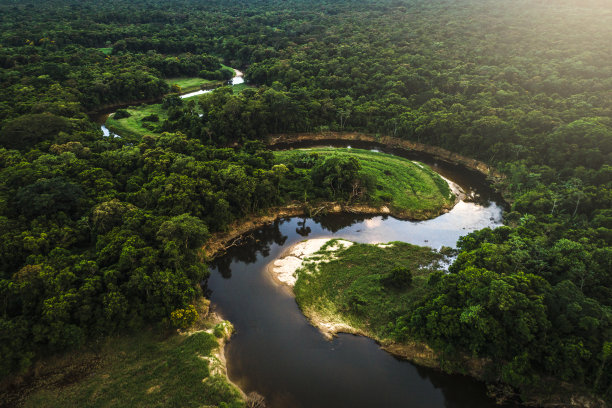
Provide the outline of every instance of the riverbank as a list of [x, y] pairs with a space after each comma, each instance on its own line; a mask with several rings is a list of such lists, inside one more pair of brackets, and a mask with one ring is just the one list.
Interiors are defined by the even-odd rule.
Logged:
[[[442, 211], [450, 210], [460, 199], [465, 197], [460, 187], [442, 177], [427, 165], [416, 161], [393, 155], [364, 149], [318, 147], [280, 151], [274, 151], [275, 163], [292, 169], [291, 173], [285, 177], [285, 185], [297, 191], [303, 190], [309, 196], [321, 196], [334, 186], [322, 181], [321, 169], [331, 176], [337, 172], [336, 166], [356, 159], [359, 169], [355, 177], [358, 181], [352, 181], [352, 198], [360, 199], [373, 207], [387, 207], [400, 218], [409, 219], [425, 219], [437, 215]], [[310, 181], [317, 183], [317, 189], [306, 190]], [[457, 195], [452, 194], [457, 191]]]
[[[290, 289], [305, 317], [329, 340], [341, 333], [360, 335], [373, 339], [386, 351], [396, 356], [427, 367], [440, 368], [439, 355], [426, 344], [412, 340], [407, 342], [397, 342], [382, 334], [389, 322], [383, 317], [399, 305], [405, 306], [415, 299], [405, 295], [411, 292], [419, 293], [426, 281], [428, 273], [418, 272], [414, 283], [405, 288], [383, 287], [384, 276], [400, 265], [409, 264], [415, 271], [422, 267], [428, 267], [443, 257], [431, 249], [398, 242], [393, 243], [359, 244], [341, 239], [317, 238], [299, 242], [286, 249], [279, 257], [268, 264], [265, 270], [273, 281]], [[369, 316], [382, 317], [370, 321]], [[474, 376], [483, 374], [474, 371]], [[371, 304], [375, 309], [367, 310]]]
[[[273, 280], [291, 290], [302, 313], [328, 340], [341, 332], [364, 336], [375, 340], [382, 349], [399, 358], [407, 360], [419, 365], [442, 370], [446, 372], [467, 375], [488, 384], [488, 394], [500, 403], [520, 402], [523, 406], [543, 407], [602, 408], [606, 406], [602, 400], [591, 395], [589, 391], [551, 378], [544, 379], [535, 387], [524, 386], [518, 391], [501, 383], [496, 371], [498, 362], [457, 352], [450, 358], [434, 350], [424, 342], [409, 338], [399, 341], [393, 340], [397, 333], [396, 316], [410, 312], [410, 304], [422, 298], [427, 291], [429, 274], [436, 269], [426, 254], [429, 249], [399, 242], [384, 244], [359, 244], [339, 239], [318, 238], [297, 243], [286, 250], [277, 259], [267, 264], [266, 271]], [[413, 275], [411, 280], [398, 285], [390, 278], [394, 276], [397, 265], [407, 266]]]
[[200, 317], [189, 330], [174, 330], [148, 329], [134, 333], [115, 336], [105, 339], [100, 343], [94, 342], [81, 350], [40, 360], [29, 374], [15, 380], [12, 388], [2, 387], [0, 394], [0, 406], [15, 407], [117, 406], [145, 407], [160, 406], [160, 401], [166, 406], [192, 406], [195, 400], [204, 406], [225, 404], [232, 408], [243, 408], [248, 397], [228, 378], [224, 349], [233, 331], [233, 326], [214, 313], [209, 313], [209, 302], [201, 297], [195, 304]]

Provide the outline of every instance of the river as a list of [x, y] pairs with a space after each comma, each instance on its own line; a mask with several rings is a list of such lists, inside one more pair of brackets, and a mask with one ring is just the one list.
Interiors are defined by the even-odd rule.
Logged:
[[[438, 249], [443, 246], [455, 247], [458, 238], [474, 230], [501, 225], [502, 208], [501, 199], [490, 187], [482, 175], [423, 153], [392, 149], [370, 142], [351, 142], [354, 147], [383, 151], [426, 163], [444, 177], [459, 185], [467, 195], [466, 200], [458, 203], [452, 210], [433, 219], [424, 221], [406, 221], [387, 216], [336, 215], [316, 218], [284, 218], [271, 225], [254, 231], [243, 245], [229, 249], [227, 254], [215, 260], [207, 284], [207, 290], [214, 309], [235, 325], [236, 333], [226, 348], [228, 376], [246, 392], [256, 391], [265, 396], [268, 408], [383, 407], [437, 408], [485, 408], [500, 407], [487, 397], [484, 384], [464, 376], [446, 374], [434, 369], [424, 368], [396, 358], [384, 351], [372, 340], [365, 337], [343, 334], [329, 341], [309, 323], [299, 309], [291, 292], [272, 281], [266, 273], [266, 266], [275, 259], [287, 248], [306, 238], [337, 237], [365, 243], [387, 242], [397, 240]], [[276, 145], [274, 149], [314, 146], [320, 146], [319, 142], [288, 145]], [[345, 141], [329, 141], [324, 143], [336, 147], [349, 147]], [[105, 137], [120, 137], [107, 129], [102, 122], [101, 128]], [[231, 81], [232, 86], [244, 82], [241, 71]], [[212, 90], [201, 90], [180, 96], [186, 98], [203, 94]]]
[[397, 240], [430, 247], [454, 246], [459, 237], [477, 229], [501, 225], [502, 208], [497, 197], [479, 175], [451, 165], [432, 163], [430, 157], [423, 156], [421, 161], [428, 163], [471, 194], [471, 202], [461, 201], [449, 212], [434, 219], [419, 222], [398, 220], [392, 217], [335, 215], [316, 218], [292, 218], [279, 220], [273, 225], [254, 231], [244, 244], [230, 249], [227, 254], [215, 260], [207, 286], [211, 301], [216, 311], [235, 325], [236, 332], [226, 350], [229, 377], [247, 392], [256, 391], [266, 398], [268, 407], [342, 407], [481, 408], [497, 406], [486, 396], [485, 385], [465, 376], [445, 374], [437, 370], [425, 368], [397, 359], [379, 348], [375, 342], [365, 337], [343, 334], [329, 342], [303, 316], [289, 290], [274, 283], [266, 273], [266, 266], [290, 246], [302, 240], [320, 237], [340, 237], [358, 242], [371, 243]]

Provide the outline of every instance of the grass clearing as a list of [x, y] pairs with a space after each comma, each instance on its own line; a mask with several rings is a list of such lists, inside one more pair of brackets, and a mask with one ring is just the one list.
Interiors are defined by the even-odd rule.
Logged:
[[234, 94], [236, 94], [241, 92], [244, 90], [252, 87], [245, 83], [240, 83], [242, 84], [232, 85], [232, 90]]
[[209, 80], [197, 77], [180, 77], [176, 78], [169, 78], [165, 81], [170, 85], [178, 85], [181, 89], [181, 93], [186, 93], [199, 90], [204, 86], [207, 88], [211, 88], [223, 85], [224, 81]]
[[427, 166], [423, 164], [415, 164], [410, 160], [388, 154], [359, 149], [323, 148], [310, 148], [274, 152], [278, 163], [288, 163], [297, 162], [300, 156], [313, 154], [320, 155], [348, 155], [356, 158], [361, 162], [362, 171], [371, 176], [376, 182], [375, 190], [369, 192], [369, 204], [376, 206], [388, 205], [394, 213], [400, 213], [408, 212], [416, 215], [439, 214], [443, 208], [451, 208], [455, 200], [447, 182]]
[[[132, 137], [139, 138], [145, 134], [154, 134], [157, 132], [153, 129], [167, 118], [167, 114], [165, 110], [163, 110], [161, 104], [149, 104], [147, 105], [143, 105], [131, 107], [126, 109], [131, 116], [127, 118], [117, 119], [114, 118], [114, 114], [110, 115], [105, 124], [113, 132], [123, 137]], [[159, 122], [143, 122], [142, 119], [155, 113], [159, 118]], [[148, 128], [149, 125], [153, 128]]]
[[216, 406], [231, 408], [241, 408], [245, 406], [241, 392], [226, 379], [225, 366], [220, 356], [221, 346], [232, 330], [230, 323], [200, 318], [196, 331], [168, 335], [152, 330], [110, 338], [97, 350], [88, 349], [53, 358], [42, 367], [44, 382], [33, 387], [23, 402], [24, 407], [189, 407]]
[[112, 52], [113, 48], [111, 47], [102, 47], [104, 48], [99, 48], [97, 49], [106, 55], [110, 55]]
[[[386, 245], [374, 244], [356, 244], [334, 251], [327, 250], [334, 247], [337, 240], [330, 240], [298, 270], [294, 291], [298, 305], [308, 317], [327, 322], [337, 322], [346, 324], [380, 341], [389, 339], [396, 319], [408, 313], [412, 304], [423, 297], [427, 292], [427, 280], [432, 271], [436, 269], [435, 262], [443, 259], [443, 255], [427, 247], [422, 247], [400, 242], [394, 242]], [[398, 286], [389, 282], [389, 277], [393, 270], [401, 267], [406, 268], [412, 274], [412, 283]]]

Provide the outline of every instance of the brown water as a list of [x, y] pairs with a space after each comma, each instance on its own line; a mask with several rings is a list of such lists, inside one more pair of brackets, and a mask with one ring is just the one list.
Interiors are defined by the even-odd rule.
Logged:
[[303, 316], [288, 289], [277, 285], [266, 274], [265, 267], [291, 245], [307, 238], [326, 237], [340, 237], [359, 242], [385, 242], [397, 240], [438, 248], [444, 245], [454, 247], [458, 237], [476, 229], [501, 225], [502, 208], [493, 200], [495, 195], [486, 185], [478, 175], [458, 169], [455, 175], [449, 170], [444, 175], [474, 193], [475, 202], [461, 202], [450, 212], [431, 220], [416, 222], [399, 220], [389, 217], [328, 216], [315, 219], [294, 218], [279, 220], [273, 225], [257, 230], [240, 246], [232, 249], [212, 265], [208, 286], [213, 305], [220, 314], [234, 324], [237, 331], [226, 349], [229, 377], [247, 392], [256, 391], [265, 396], [269, 407], [412, 407], [482, 408], [497, 406], [486, 396], [485, 385], [467, 377], [447, 374], [399, 360], [380, 349], [375, 342], [365, 337], [343, 334], [328, 342]]

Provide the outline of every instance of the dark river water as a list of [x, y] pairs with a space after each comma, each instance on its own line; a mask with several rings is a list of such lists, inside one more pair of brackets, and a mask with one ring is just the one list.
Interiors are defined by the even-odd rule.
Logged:
[[311, 219], [298, 218], [282, 219], [273, 224], [255, 231], [239, 246], [232, 249], [212, 265], [207, 287], [215, 310], [234, 324], [236, 331], [226, 349], [229, 377], [246, 392], [256, 391], [264, 396], [269, 407], [343, 407], [480, 408], [497, 406], [487, 395], [483, 384], [464, 376], [445, 374], [439, 371], [425, 368], [397, 359], [379, 348], [375, 342], [365, 337], [343, 334], [331, 341], [326, 340], [302, 315], [290, 291], [271, 280], [265, 268], [288, 247], [304, 239], [323, 237], [340, 237], [363, 243], [386, 242], [397, 240], [437, 248], [455, 245], [458, 238], [473, 230], [501, 225], [502, 208], [482, 177], [468, 171], [421, 156], [420, 161], [427, 163], [446, 177], [462, 186], [474, 199], [470, 202], [461, 202], [450, 212], [431, 220], [417, 222], [397, 220], [392, 217], [335, 215]]

